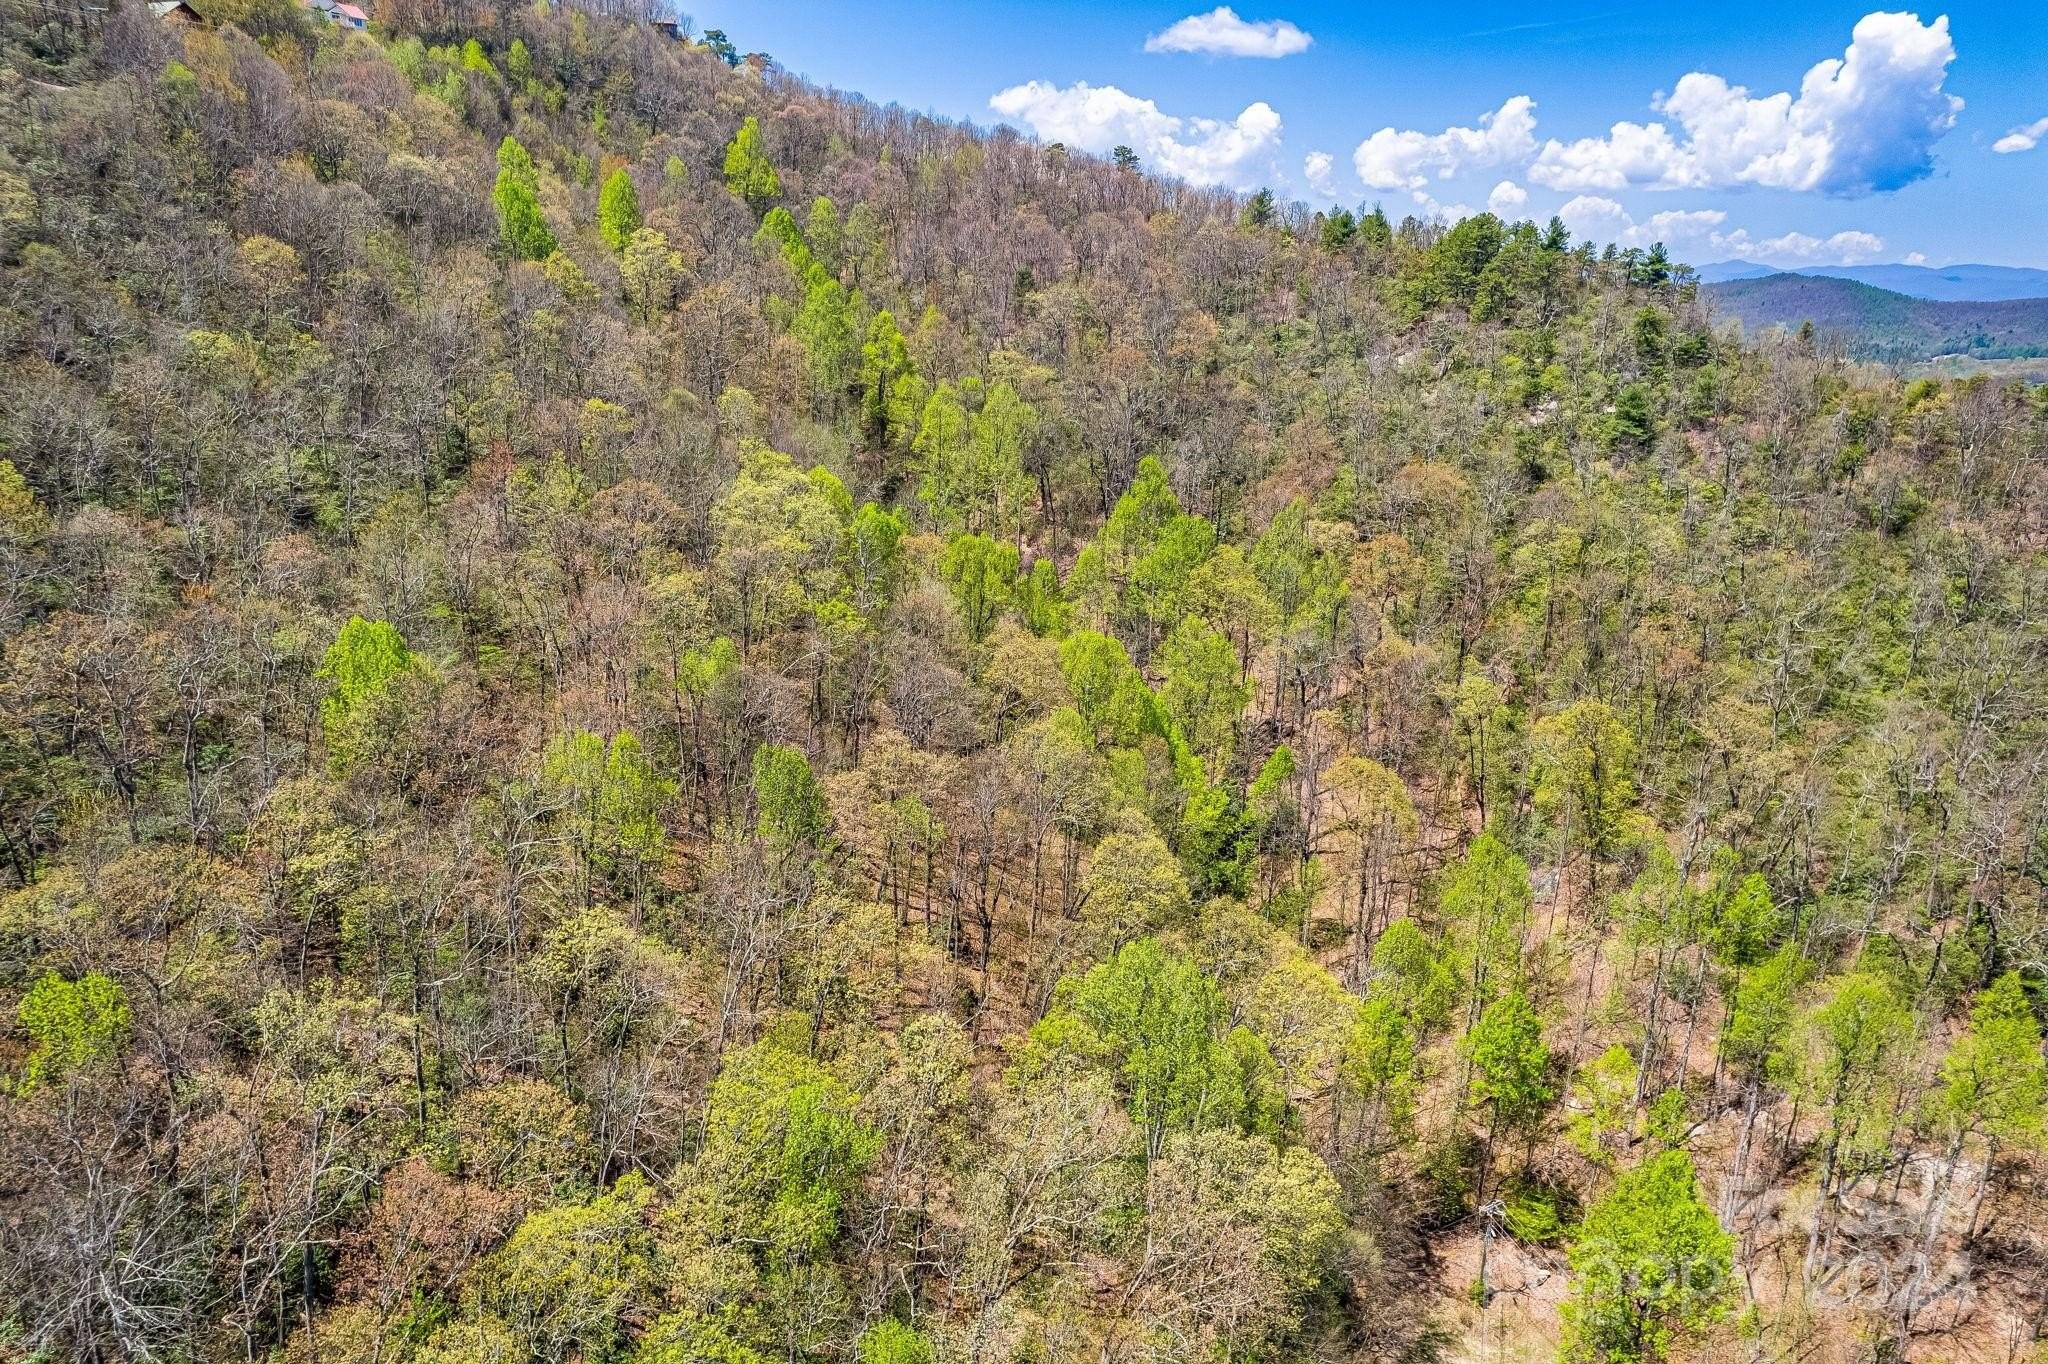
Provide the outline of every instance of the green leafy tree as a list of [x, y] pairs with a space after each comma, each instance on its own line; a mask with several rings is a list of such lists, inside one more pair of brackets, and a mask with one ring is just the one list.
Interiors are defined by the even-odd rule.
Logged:
[[1722, 1318], [1734, 1298], [1733, 1241], [1700, 1195], [1691, 1156], [1681, 1150], [1668, 1150], [1624, 1173], [1610, 1191], [1590, 1207], [1569, 1255], [1574, 1280], [1564, 1309], [1565, 1333], [1560, 1355], [1576, 1364], [1657, 1364]]
[[1488, 1006], [1465, 1042], [1473, 1070], [1472, 1097], [1490, 1111], [1489, 1126], [1482, 1173], [1490, 1163], [1494, 1141], [1502, 1130], [1521, 1131], [1534, 1126], [1555, 1095], [1548, 1077], [1551, 1053], [1543, 1038], [1542, 1023], [1525, 995], [1516, 990]]
[[771, 248], [777, 251], [800, 282], [810, 266], [815, 263], [807, 243], [793, 216], [786, 207], [775, 207], [766, 212], [754, 238], [756, 248], [764, 251]]
[[1902, 1307], [1907, 1330], [1920, 1305], [1958, 1167], [1969, 1137], [1980, 1134], [1986, 1145], [1982, 1179], [1989, 1186], [1999, 1143], [2039, 1150], [2044, 1138], [2044, 1103], [2048, 1103], [2048, 1062], [2044, 1062], [2041, 1027], [2018, 972], [2005, 973], [1979, 994], [1973, 1006], [1970, 1025], [1942, 1061], [1939, 1086], [1930, 1097], [1930, 1115], [1937, 1129], [1946, 1129], [1950, 1144], [1922, 1225], [1920, 1253]]
[[1373, 946], [1367, 999], [1385, 999], [1411, 1021], [1420, 1037], [1440, 1035], [1448, 1023], [1460, 989], [1456, 973], [1427, 933], [1412, 919], [1403, 917], [1390, 923]]
[[1157, 1157], [1168, 1134], [1214, 1128], [1272, 1131], [1284, 1112], [1284, 1100], [1275, 1087], [1273, 1063], [1263, 1042], [1247, 1028], [1229, 1026], [1230, 1010], [1215, 983], [1188, 959], [1168, 952], [1149, 937], [1123, 946], [1111, 960], [1061, 982], [1049, 1015], [1031, 1031], [1032, 1053], [1025, 1064], [1055, 1066], [1068, 1059], [1104, 1066], [1121, 1087], [1153, 1157]]
[[460, 53], [460, 63], [463, 69], [476, 72], [494, 80], [498, 78], [498, 73], [478, 41], [472, 38], [465, 41]]
[[412, 657], [401, 634], [388, 622], [352, 616], [338, 633], [335, 643], [327, 649], [320, 673], [332, 686], [322, 705], [323, 721], [331, 725], [345, 719], [349, 711], [374, 695], [411, 664]]
[[959, 388], [950, 381], [942, 381], [931, 391], [920, 413], [912, 449], [918, 460], [919, 496], [937, 526], [944, 531], [969, 526], [973, 509], [966, 506], [970, 481], [964, 469], [970, 436], [970, 420]]
[[2044, 1101], [2048, 1101], [2048, 1064], [2044, 1064], [2041, 1026], [2018, 972], [2006, 972], [1980, 993], [1974, 1005], [1970, 1025], [1945, 1058], [1941, 1070], [1941, 1086], [1935, 1097], [1941, 1119], [1960, 1132], [1980, 1131], [1995, 1139], [2026, 1146], [2037, 1144], [2043, 1136]]
[[580, 1204], [545, 1208], [526, 1217], [478, 1275], [484, 1302], [535, 1358], [558, 1358], [573, 1354], [596, 1358], [609, 1357], [623, 1346], [627, 1307], [644, 1299], [655, 1282], [654, 1242], [645, 1220], [654, 1192], [640, 1175], [628, 1173], [610, 1190]]
[[630, 173], [623, 167], [614, 172], [605, 182], [600, 193], [598, 212], [599, 235], [614, 252], [623, 253], [634, 234], [642, 228], [642, 216], [637, 191]]
[[1183, 515], [1182, 504], [1170, 485], [1163, 463], [1152, 455], [1140, 460], [1130, 486], [1119, 496], [1104, 525], [1098, 542], [1114, 573], [1125, 574], [1156, 547], [1168, 528]]
[[757, 834], [773, 849], [782, 855], [818, 850], [830, 829], [831, 815], [824, 792], [802, 750], [783, 744], [762, 744], [755, 752], [753, 763], [753, 789], [757, 808]]
[[1394, 244], [1394, 230], [1383, 209], [1376, 203], [1369, 212], [1361, 213], [1358, 220], [1359, 238], [1371, 250], [1380, 254], [1391, 250]]
[[1767, 1072], [1783, 1063], [1790, 1027], [1797, 1013], [1797, 996], [1811, 969], [1797, 949], [1788, 943], [1743, 978], [1734, 993], [1723, 1045], [1724, 1059], [1741, 1074], [1762, 1078]]
[[1468, 313], [1474, 321], [1495, 321], [1511, 317], [1519, 308], [1548, 298], [1551, 294], [1555, 259], [1541, 250], [1539, 233], [1532, 223], [1524, 221], [1507, 229], [1501, 250], [1481, 269]]
[[1215, 528], [1202, 516], [1176, 515], [1162, 529], [1147, 551], [1128, 566], [1119, 616], [1134, 623], [1147, 648], [1184, 616], [1187, 602], [1187, 588], [1193, 574], [1215, 549]]
[[703, 1218], [718, 1241], [761, 1247], [772, 1260], [819, 1259], [841, 1232], [847, 1202], [880, 1147], [880, 1135], [860, 1119], [857, 1095], [821, 1065], [772, 1036], [728, 1058], [709, 1094], [703, 1145], [692, 1170], [697, 1187], [686, 1211]]
[[847, 595], [856, 612], [871, 619], [885, 609], [902, 588], [905, 576], [905, 557], [903, 543], [909, 529], [902, 516], [871, 501], [857, 507], [843, 542], [842, 565]]
[[414, 668], [415, 660], [402, 635], [388, 622], [352, 616], [325, 653], [319, 675], [331, 685], [321, 704], [322, 726], [332, 760], [338, 769], [343, 771], [370, 750], [375, 739], [363, 731], [376, 720], [375, 705], [395, 680]]
[[884, 1319], [862, 1333], [856, 1347], [858, 1364], [933, 1364], [932, 1344], [916, 1329], [893, 1317]]
[[1096, 631], [1076, 631], [1060, 645], [1060, 665], [1080, 714], [1104, 741], [1115, 744], [1135, 743], [1146, 720], [1151, 695], [1121, 641]]
[[1037, 636], [1057, 638], [1066, 633], [1071, 620], [1071, 611], [1066, 601], [1057, 566], [1050, 558], [1042, 558], [1035, 561], [1018, 586], [1017, 608], [1026, 626]]
[[538, 177], [536, 167], [527, 149], [513, 137], [507, 135], [501, 143], [497, 155], [499, 168], [493, 192], [493, 202], [498, 214], [501, 241], [515, 260], [540, 261], [547, 259], [556, 249], [556, 240], [541, 212], [538, 201]]
[[1098, 953], [1110, 952], [1145, 933], [1173, 927], [1191, 903], [1188, 882], [1176, 857], [1143, 817], [1127, 813], [1117, 831], [1104, 838], [1097, 847], [1084, 884], [1084, 910], [1087, 924], [1094, 932], [1086, 947]]
[[1656, 432], [1656, 417], [1650, 389], [1643, 383], [1633, 383], [1624, 387], [1616, 396], [1608, 424], [1608, 441], [1611, 448], [1640, 451], [1648, 447], [1654, 440]]
[[1412, 1136], [1413, 1114], [1421, 1080], [1418, 1031], [1412, 1018], [1391, 997], [1368, 997], [1350, 1033], [1337, 1072], [1340, 1098], [1363, 1106], [1365, 1117], [1360, 1140], [1367, 1151], [1378, 1153], [1384, 1140], [1403, 1141]]
[[1622, 834], [1630, 830], [1636, 795], [1634, 768], [1636, 746], [1633, 734], [1606, 702], [1587, 698], [1537, 722], [1532, 732], [1534, 800], [1538, 809], [1557, 824], [1567, 847], [1576, 839], [1596, 858], [1606, 855]]
[[767, 156], [758, 118], [748, 115], [726, 149], [722, 172], [729, 189], [759, 214], [782, 192], [779, 175]]
[[595, 285], [577, 263], [557, 248], [542, 264], [542, 275], [561, 292], [564, 301], [576, 306], [589, 306], [598, 302], [598, 292]]
[[1023, 529], [1023, 508], [1032, 484], [1023, 461], [1041, 425], [1038, 410], [1019, 396], [1009, 381], [999, 380], [989, 387], [979, 408], [972, 416], [963, 469], [951, 488], [940, 496], [959, 505], [970, 528], [998, 531]]
[[1573, 1085], [1572, 1114], [1565, 1127], [1572, 1144], [1590, 1161], [1605, 1166], [1614, 1158], [1613, 1143], [1627, 1134], [1634, 1118], [1637, 1061], [1627, 1048], [1616, 1043], [1580, 1071]]
[[1475, 1070], [1474, 1098], [1490, 1107], [1501, 1124], [1516, 1128], [1533, 1121], [1554, 1097], [1547, 1078], [1551, 1052], [1544, 1042], [1541, 1023], [1527, 997], [1517, 990], [1488, 1005], [1468, 1042]]
[[844, 268], [846, 250], [845, 227], [837, 206], [830, 197], [817, 196], [807, 213], [803, 227], [803, 235], [819, 263], [836, 277]]
[[623, 730], [607, 744], [600, 736], [584, 730], [557, 737], [542, 760], [543, 780], [569, 799], [577, 831], [577, 844], [588, 864], [602, 874], [619, 873], [644, 890], [646, 872], [659, 861], [666, 839], [660, 811], [675, 792], [675, 785], [658, 775], [637, 737]]
[[717, 545], [717, 567], [730, 589], [743, 653], [763, 633], [810, 616], [812, 608], [838, 585], [837, 554], [845, 532], [845, 519], [828, 486], [796, 467], [789, 457], [755, 441], [742, 441], [740, 473], [711, 514]]
[[1465, 1026], [1468, 1031], [1476, 1024], [1481, 1010], [1519, 981], [1523, 941], [1534, 899], [1528, 864], [1491, 830], [1474, 839], [1464, 858], [1447, 870], [1439, 887], [1438, 905], [1451, 931], [1452, 952], [1464, 983], [1468, 1011]]
[[1809, 1276], [1819, 1260], [1844, 1172], [1853, 1169], [1862, 1172], [1864, 1162], [1879, 1155], [1888, 1141], [1895, 1101], [1910, 1071], [1908, 1063], [1916, 1039], [1914, 1023], [1893, 982], [1877, 974], [1861, 971], [1836, 979], [1822, 1001], [1802, 1017], [1794, 1029], [1789, 1048], [1794, 1093], [1825, 1116], [1820, 1155], [1819, 1192], [1805, 1265]]
[[792, 325], [792, 334], [804, 348], [807, 369], [814, 392], [824, 398], [830, 410], [843, 403], [857, 376], [861, 341], [856, 315], [861, 301], [814, 261], [804, 276], [804, 300]]
[[132, 1026], [131, 1012], [122, 989], [111, 977], [93, 971], [73, 982], [52, 971], [37, 977], [19, 1006], [18, 1018], [34, 1043], [17, 1084], [17, 1092], [25, 1096], [41, 1086], [114, 1059], [126, 1043]]
[[907, 343], [889, 310], [880, 310], [871, 321], [860, 352], [861, 424], [868, 441], [877, 448], [899, 448], [911, 439], [924, 404], [925, 394], [909, 355]]
[[[778, 1357], [764, 1331], [757, 1329], [759, 1314], [735, 1309], [738, 1304], [728, 1303], [725, 1312], [688, 1307], [669, 1312], [656, 1319], [639, 1341], [631, 1358], [634, 1364], [773, 1364]], [[485, 1360], [497, 1358], [486, 1354]]]
[[1743, 879], [1716, 914], [1710, 931], [1716, 955], [1723, 961], [1738, 968], [1752, 967], [1767, 957], [1784, 928], [1783, 918], [1770, 893], [1767, 883], [1760, 874], [1752, 873]]
[[985, 638], [1006, 605], [1011, 601], [1016, 590], [1019, 556], [1015, 547], [990, 540], [986, 535], [965, 534], [952, 538], [939, 562], [940, 576], [952, 592], [971, 639], [978, 643]]
[[[1333, 622], [1344, 592], [1341, 568], [1332, 555], [1319, 543], [1304, 499], [1296, 498], [1276, 514], [1254, 545], [1248, 560], [1273, 610], [1276, 628], [1282, 633], [1273, 658], [1272, 692], [1277, 701], [1284, 696], [1287, 669], [1304, 645], [1325, 637], [1324, 625]], [[1290, 637], [1287, 632], [1308, 629], [1311, 638]]]
[[654, 1359], [749, 1364], [756, 1360], [812, 1357], [831, 1341], [846, 1339], [846, 1294], [835, 1256], [855, 1190], [884, 1147], [884, 1135], [861, 1117], [859, 1094], [786, 1038], [782, 1029], [726, 1058], [706, 1101], [701, 1145], [693, 1161], [678, 1169], [660, 1224], [662, 1248], [671, 1275], [665, 1296], [672, 1308], [649, 1332]]
[[1742, 1081], [1745, 1098], [1745, 1113], [1729, 1177], [1730, 1198], [1746, 1180], [1756, 1119], [1766, 1085], [1785, 1082], [1791, 1029], [1798, 1012], [1798, 995], [1808, 978], [1811, 968], [1797, 949], [1789, 944], [1740, 977], [1734, 989], [1721, 1044], [1722, 1059]]
[[1670, 261], [1666, 245], [1660, 241], [1652, 244], [1631, 270], [1630, 278], [1632, 283], [1640, 287], [1657, 288], [1669, 283], [1671, 276]]
[[1500, 252], [1507, 236], [1503, 223], [1491, 213], [1483, 213], [1463, 219], [1450, 228], [1419, 258], [1417, 272], [1407, 285], [1406, 298], [1417, 315], [1446, 304], [1468, 309], [1474, 304], [1483, 272]]
[[685, 271], [681, 254], [673, 249], [664, 233], [644, 227], [632, 232], [624, 245], [620, 269], [622, 292], [633, 312], [644, 322], [651, 323], [659, 315], [672, 307], [683, 284]]
[[1188, 574], [1185, 599], [1190, 609], [1199, 614], [1231, 639], [1237, 654], [1240, 673], [1248, 676], [1252, 655], [1270, 639], [1278, 622], [1276, 609], [1252, 565], [1238, 546], [1228, 543], [1217, 545], [1213, 553]]
[[706, 29], [702, 36], [704, 46], [729, 67], [737, 67], [740, 60], [739, 51], [722, 29]]
[[[1205, 1342], [1202, 1353], [1215, 1358], [1268, 1358], [1290, 1344], [1344, 1262], [1345, 1221], [1339, 1184], [1320, 1156], [1296, 1143], [1281, 1146], [1265, 1135], [1212, 1128], [1172, 1134], [1146, 1173], [1144, 1236], [1132, 1239], [1140, 1326], [1163, 1322], [1172, 1330]], [[1215, 1255], [1215, 1247], [1235, 1246], [1232, 1254]]]
[[1861, 972], [1836, 979], [1823, 1001], [1799, 1020], [1793, 1040], [1792, 1069], [1799, 1092], [1822, 1109], [1829, 1123], [1822, 1154], [1822, 1186], [1826, 1189], [1843, 1155], [1858, 1148], [1873, 1124], [1885, 1118], [1896, 1085], [1901, 1082], [1900, 1064], [1914, 1041], [1914, 1024], [1893, 983], [1876, 974]]
[[1227, 772], [1235, 755], [1239, 717], [1252, 692], [1238, 669], [1236, 656], [1229, 640], [1196, 615], [1184, 617], [1163, 642], [1156, 660], [1162, 676], [1160, 700], [1212, 774]]
[[1661, 376], [1665, 372], [1670, 344], [1668, 318], [1657, 308], [1645, 307], [1637, 312], [1630, 325], [1630, 337], [1638, 363], [1646, 374]]
[[776, 247], [801, 289], [801, 302], [790, 324], [791, 335], [802, 345], [812, 388], [828, 411], [835, 411], [854, 387], [860, 359], [861, 339], [856, 315], [862, 306], [859, 295], [848, 291], [835, 272], [819, 259], [787, 209], [779, 207], [769, 210], [756, 237], [757, 245]]

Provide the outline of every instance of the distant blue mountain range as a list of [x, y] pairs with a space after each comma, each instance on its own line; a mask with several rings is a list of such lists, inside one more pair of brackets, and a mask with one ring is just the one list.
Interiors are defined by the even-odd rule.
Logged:
[[1885, 362], [1917, 362], [1947, 357], [1984, 361], [2048, 358], [2048, 299], [1944, 300], [1917, 298], [1850, 279], [1776, 272], [1756, 278], [1734, 279], [1704, 285], [1702, 292], [1712, 303], [1717, 317], [1738, 319], [1749, 333], [1776, 327], [1797, 330], [1805, 323], [1839, 342], [1855, 358]]
[[1931, 267], [1897, 264], [1854, 266], [1812, 266], [1787, 269], [1738, 260], [1696, 267], [1701, 282], [1710, 284], [1763, 278], [1783, 274], [1844, 279], [1920, 299], [1949, 302], [1987, 302], [2048, 298], [2048, 269], [1972, 264]]

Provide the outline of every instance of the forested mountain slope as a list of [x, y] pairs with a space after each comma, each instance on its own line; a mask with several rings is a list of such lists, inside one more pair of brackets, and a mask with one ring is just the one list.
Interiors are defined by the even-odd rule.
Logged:
[[1697, 274], [1703, 284], [1761, 278], [1781, 273], [1845, 279], [1915, 298], [1946, 301], [1973, 301], [2030, 300], [2048, 297], [2048, 269], [1964, 263], [1938, 267], [1900, 264], [1849, 266], [1804, 266], [1788, 271], [1744, 261], [1729, 261], [1698, 266]]
[[1985, 359], [2028, 358], [2048, 354], [2048, 298], [1980, 302], [1932, 301], [1845, 279], [1781, 273], [1757, 279], [1733, 280], [1704, 286], [1719, 315], [1735, 318], [1752, 331], [1778, 326], [1796, 329], [1807, 323], [1832, 335], [1852, 356], [1870, 361], [1916, 361], [1951, 356]]
[[1312, 218], [828, 93], [596, 10], [392, 0], [366, 34], [322, 26], [281, 0], [203, 0], [204, 24], [8, 7], [0, 91], [0, 1070], [0, 1315], [9, 1358], [895, 1364], [1349, 1359], [1811, 1360], [2034, 1358], [2048, 1293], [2042, 1185], [2045, 403], [2020, 385], [1888, 381], [1783, 336], [1739, 344], [1656, 254], [1574, 245], [1559, 226]]

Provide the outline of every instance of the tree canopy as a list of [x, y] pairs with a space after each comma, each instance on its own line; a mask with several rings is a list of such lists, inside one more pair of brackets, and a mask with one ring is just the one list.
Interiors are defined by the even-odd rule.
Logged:
[[1849, 361], [1826, 330], [1742, 332], [1673, 252], [1488, 212], [1453, 221], [1170, 181], [1127, 146], [1096, 155], [823, 89], [689, 20], [616, 5], [385, 4], [362, 31], [291, 4], [193, 0], [195, 23], [143, 7], [0, 6], [0, 1331], [0, 1353], [32, 1360], [917, 1364], [1263, 1364], [1441, 1358], [1908, 1360], [2032, 1341], [2044, 1092], [2048, 701], [2046, 398], [2030, 361], [1879, 368]]

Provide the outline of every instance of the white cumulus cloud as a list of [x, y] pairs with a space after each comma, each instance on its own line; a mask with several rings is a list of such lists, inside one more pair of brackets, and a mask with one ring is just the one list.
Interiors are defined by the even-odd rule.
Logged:
[[1308, 153], [1304, 160], [1304, 179], [1315, 193], [1328, 199], [1335, 199], [1339, 194], [1333, 178], [1334, 158], [1331, 153], [1319, 150]]
[[1233, 120], [1175, 116], [1162, 111], [1151, 99], [1138, 98], [1114, 86], [1092, 86], [1082, 81], [1066, 87], [1035, 80], [997, 92], [988, 103], [996, 113], [1027, 128], [1039, 138], [1101, 155], [1120, 145], [1130, 145], [1148, 169], [1198, 185], [1250, 189], [1274, 179], [1275, 156], [1281, 145], [1282, 119], [1263, 100], [1249, 105]]
[[1860, 230], [1842, 230], [1824, 238], [1797, 232], [1759, 239], [1744, 228], [1725, 229], [1727, 215], [1719, 210], [1669, 210], [1636, 221], [1620, 202], [1603, 196], [1581, 195], [1564, 204], [1558, 215], [1577, 237], [1643, 248], [1660, 241], [1677, 257], [1701, 263], [1738, 257], [1773, 264], [1858, 264], [1873, 261], [1884, 255], [1885, 245], [1879, 236]]
[[1157, 53], [1198, 53], [1220, 56], [1260, 58], [1279, 58], [1304, 52], [1314, 41], [1311, 35], [1285, 20], [1245, 21], [1226, 4], [1206, 13], [1186, 17], [1146, 39], [1145, 51]]
[[2044, 138], [2048, 138], [2048, 117], [2044, 117], [2033, 122], [2014, 129], [1993, 143], [1992, 149], [1995, 153], [2008, 154], [2032, 150]]
[[1445, 179], [1467, 168], [1494, 166], [1523, 159], [1534, 153], [1535, 101], [1528, 96], [1514, 96], [1495, 111], [1481, 116], [1478, 127], [1452, 127], [1434, 134], [1388, 127], [1378, 131], [1357, 146], [1353, 159], [1359, 178], [1371, 188], [1386, 190], [1421, 190], [1433, 176]]
[[1955, 51], [1944, 15], [1924, 25], [1916, 14], [1877, 12], [1858, 21], [1843, 57], [1822, 60], [1807, 71], [1796, 96], [1786, 91], [1758, 98], [1719, 76], [1695, 71], [1682, 77], [1670, 94], [1657, 97], [1652, 107], [1674, 122], [1615, 123], [1608, 135], [1571, 142], [1547, 141], [1528, 175], [1538, 183], [1560, 190], [1706, 189], [1756, 186], [1854, 196], [1895, 189], [1930, 174], [1932, 146], [1953, 127], [1963, 102], [1941, 88]]
[[1501, 218], [1511, 218], [1527, 204], [1528, 194], [1525, 189], [1511, 180], [1503, 180], [1494, 187], [1488, 198], [1488, 209]]
[[1463, 219], [1475, 216], [1475, 211], [1469, 206], [1460, 202], [1446, 204], [1438, 201], [1425, 190], [1413, 190], [1410, 197], [1418, 208], [1417, 216], [1424, 221], [1440, 220], [1446, 223], [1455, 223]]
[[1723, 236], [1719, 245], [1730, 253], [1761, 258], [1765, 263], [1780, 262], [1847, 265], [1870, 263], [1879, 260], [1886, 251], [1882, 237], [1864, 231], [1839, 231], [1823, 239], [1796, 232], [1759, 240], [1752, 239], [1745, 230]]

